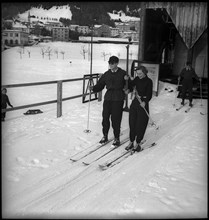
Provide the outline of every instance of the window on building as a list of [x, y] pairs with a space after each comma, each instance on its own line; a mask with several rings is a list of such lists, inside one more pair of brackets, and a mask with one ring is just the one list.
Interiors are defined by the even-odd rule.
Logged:
[[10, 40], [10, 44], [12, 45], [13, 44], [13, 40]]
[[8, 40], [6, 38], [5, 43], [7, 46], [8, 44]]
[[17, 33], [15, 33], [15, 37], [18, 37], [19, 34]]
[[18, 44], [18, 40], [15, 40], [15, 44]]
[[10, 37], [13, 37], [13, 33], [10, 33]]

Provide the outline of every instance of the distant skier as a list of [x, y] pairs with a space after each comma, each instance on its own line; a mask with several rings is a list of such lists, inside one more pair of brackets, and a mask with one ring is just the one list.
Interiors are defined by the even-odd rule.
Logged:
[[[6, 95], [7, 91], [7, 89], [5, 88], [2, 89], [1, 98], [1, 108], [2, 110], [7, 108], [7, 104], [11, 107], [13, 108], [13, 104], [12, 106], [9, 100], [9, 97]], [[2, 112], [1, 115], [1, 121], [5, 121], [6, 113], [7, 112]]]
[[182, 69], [182, 70], [178, 78], [179, 82], [181, 78], [183, 78], [182, 83], [182, 100], [181, 105], [184, 105], [184, 101], [186, 96], [186, 92], [188, 91], [189, 97], [189, 106], [192, 107], [192, 100], [193, 96], [192, 92], [193, 84], [193, 78], [194, 78], [201, 81], [201, 78], [198, 77], [191, 65], [191, 62], [187, 61], [186, 63], [186, 67]]
[[[147, 114], [148, 112], [149, 114], [149, 101], [150, 101], [152, 97], [153, 85], [152, 81], [147, 75], [148, 71], [147, 70], [144, 66], [140, 66], [135, 69], [136, 73], [136, 75], [135, 79], [131, 80], [129, 78], [128, 85], [128, 90], [126, 90], [126, 93], [134, 91], [135, 95], [135, 96], [130, 106], [129, 117], [129, 122], [130, 132], [129, 136], [130, 140], [129, 144], [126, 148], [126, 150], [134, 150], [138, 152], [141, 151], [141, 146], [140, 144], [143, 139], [148, 124], [149, 118]], [[136, 141], [136, 145], [134, 147], [134, 141]]]
[[102, 128], [103, 133], [103, 137], [100, 141], [101, 144], [107, 143], [108, 139], [108, 134], [110, 126], [110, 118], [111, 116], [111, 120], [114, 134], [114, 138], [113, 145], [115, 146], [119, 146], [120, 144], [120, 131], [123, 109], [123, 108], [125, 97], [124, 88], [125, 84], [125, 80], [124, 78], [126, 74], [126, 72], [118, 66], [119, 60], [119, 58], [115, 56], [111, 56], [108, 61], [109, 65], [109, 70], [104, 73], [98, 81], [98, 83], [90, 88], [94, 91], [92, 92], [98, 92], [104, 89], [105, 85], [107, 90], [106, 93], [104, 97], [103, 108], [103, 112], [102, 114], [103, 118], [102, 122], [103, 130]]

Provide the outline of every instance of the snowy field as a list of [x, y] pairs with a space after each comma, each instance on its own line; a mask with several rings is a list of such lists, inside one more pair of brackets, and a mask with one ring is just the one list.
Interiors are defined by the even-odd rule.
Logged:
[[[153, 97], [150, 103], [150, 116], [159, 127], [158, 131], [149, 124], [145, 136], [145, 146], [154, 141], [157, 145], [132, 156], [112, 168], [102, 171], [98, 168], [99, 164], [118, 154], [124, 150], [125, 145], [88, 166], [83, 165], [80, 161], [73, 163], [70, 159], [73, 155], [78, 154], [95, 144], [102, 138], [102, 102], [95, 101], [83, 104], [80, 98], [63, 102], [63, 114], [61, 118], [56, 118], [56, 104], [45, 105], [39, 107], [44, 113], [35, 115], [24, 115], [25, 109], [7, 112], [6, 121], [2, 123], [2, 218], [9, 218], [203, 218], [207, 218], [207, 193], [208, 188], [207, 163], [207, 131], [207, 100], [193, 99], [194, 106], [189, 113], [185, 113], [186, 107], [178, 111], [175, 110], [174, 103], [179, 106], [181, 100], [176, 98], [176, 85], [159, 82], [159, 95]], [[26, 48], [20, 59], [19, 48], [13, 48], [2, 52], [2, 85], [77, 78], [90, 73], [90, 64], [87, 53], [85, 60], [81, 52], [84, 44], [80, 43], [58, 43], [41, 44], [33, 47]], [[31, 87], [9, 88], [7, 93], [14, 107], [24, 105], [56, 99], [56, 84]], [[116, 55], [123, 59], [126, 59], [126, 45], [110, 44], [95, 44], [93, 56], [93, 73], [104, 73], [108, 67], [107, 62], [110, 55]], [[77, 81], [63, 84], [63, 98], [82, 94], [82, 82]], [[124, 112], [121, 127], [122, 135], [121, 140], [129, 135], [128, 117], [128, 112]], [[54, 51], [50, 59], [46, 56], [42, 58], [41, 49], [50, 47], [52, 51], [59, 50], [58, 59]], [[138, 45], [129, 45], [132, 52], [132, 59], [137, 59]], [[111, 143], [91, 156], [97, 157], [102, 152], [111, 147]], [[86, 133], [88, 118], [88, 112], [90, 133]], [[105, 59], [102, 55], [104, 52], [108, 54]], [[65, 52], [63, 60], [61, 51]], [[113, 135], [111, 128], [109, 138]], [[89, 45], [85, 43], [85, 48], [88, 49]], [[29, 59], [27, 50], [31, 52]], [[129, 98], [128, 103], [132, 103]]]

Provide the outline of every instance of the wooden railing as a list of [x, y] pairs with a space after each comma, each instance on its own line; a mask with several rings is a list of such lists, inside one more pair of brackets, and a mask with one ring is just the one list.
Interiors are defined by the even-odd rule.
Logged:
[[[62, 102], [68, 100], [86, 96], [90, 94], [88, 93], [67, 97], [66, 98], [62, 98], [62, 89], [63, 83], [68, 82], [78, 81], [83, 80], [83, 81], [85, 80], [84, 76], [83, 78], [79, 78], [63, 80], [50, 81], [42, 82], [28, 83], [16, 84], [6, 85], [2, 85], [1, 88], [8, 88], [21, 87], [34, 86], [50, 84], [57, 84], [57, 99], [55, 100], [48, 101], [37, 103], [26, 105], [19, 106], [11, 108], [6, 109], [2, 109], [1, 113], [2, 112], [12, 111], [32, 107], [44, 105], [55, 103], [57, 103], [57, 117], [61, 117], [62, 115]], [[97, 79], [97, 81], [100, 74], [93, 74], [91, 78], [92, 79]], [[99, 101], [101, 101], [101, 95], [99, 95]]]

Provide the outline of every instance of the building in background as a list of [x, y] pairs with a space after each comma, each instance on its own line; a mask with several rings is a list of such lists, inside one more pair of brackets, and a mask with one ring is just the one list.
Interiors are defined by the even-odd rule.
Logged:
[[29, 39], [29, 33], [19, 30], [3, 30], [2, 36], [2, 40], [5, 45], [8, 46], [21, 46], [28, 45]]
[[55, 27], [53, 28], [52, 29], [52, 37], [53, 41], [69, 41], [69, 28], [67, 27]]

